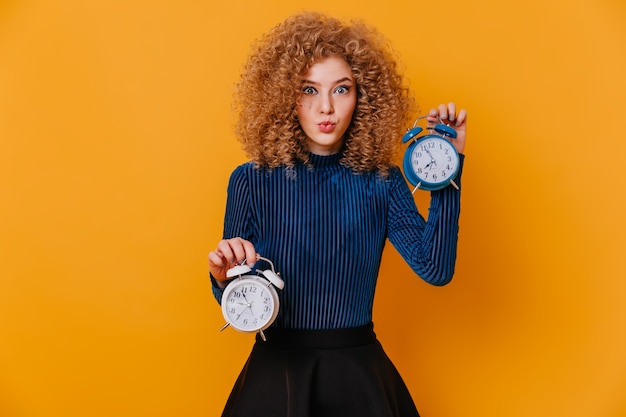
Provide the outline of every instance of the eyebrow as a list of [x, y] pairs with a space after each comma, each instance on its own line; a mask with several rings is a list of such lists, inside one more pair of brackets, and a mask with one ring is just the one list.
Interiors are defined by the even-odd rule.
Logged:
[[[332, 84], [337, 84], [348, 81], [350, 82], [354, 82], [352, 78], [348, 77], [345, 77], [338, 80], [337, 80]], [[302, 80], [302, 84], [310, 84], [319, 85], [320, 83], [315, 81], [304, 79]]]

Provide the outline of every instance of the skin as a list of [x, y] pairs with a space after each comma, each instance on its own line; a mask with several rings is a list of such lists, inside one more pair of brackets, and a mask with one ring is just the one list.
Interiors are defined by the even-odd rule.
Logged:
[[428, 120], [429, 124], [437, 124], [440, 120], [446, 124], [453, 126], [457, 134], [457, 139], [450, 139], [459, 153], [464, 153], [466, 138], [467, 110], [463, 109], [460, 109], [457, 114], [457, 105], [453, 102], [446, 104], [441, 104], [436, 108], [430, 109]]
[[[302, 93], [295, 104], [300, 124], [307, 137], [306, 147], [312, 154], [329, 155], [339, 152], [342, 148], [345, 133], [349, 126], [356, 104], [356, 83], [350, 68], [342, 57], [329, 57], [314, 64], [302, 78]], [[208, 256], [209, 270], [221, 288], [225, 287], [228, 281], [226, 272], [235, 265], [245, 262], [251, 266], [256, 262], [258, 255], [252, 243], [239, 237], [230, 239], [224, 239], [218, 242], [216, 249], [210, 252]], [[463, 153], [465, 148], [466, 136], [467, 112], [464, 108], [457, 111], [456, 103], [450, 102], [431, 109], [427, 120], [431, 124], [443, 122], [455, 128], [458, 137], [451, 140], [458, 152]]]
[[351, 121], [357, 100], [356, 91], [356, 86], [351, 69], [345, 60], [339, 57], [329, 57], [313, 65], [303, 78], [301, 95], [296, 104], [296, 108], [299, 122], [307, 137], [307, 148], [311, 153], [321, 155], [329, 155], [339, 152], [342, 148], [344, 135]]

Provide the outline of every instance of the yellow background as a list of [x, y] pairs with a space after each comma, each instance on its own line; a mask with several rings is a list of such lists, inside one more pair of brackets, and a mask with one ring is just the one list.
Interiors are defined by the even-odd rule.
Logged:
[[[0, 12], [0, 417], [218, 416], [252, 343], [252, 336], [218, 330], [223, 322], [206, 274], [206, 255], [220, 238], [227, 179], [233, 167], [246, 160], [232, 134], [231, 90], [252, 40], [291, 13], [313, 5], [303, 1], [168, 1], [2, 0]], [[434, 289], [413, 276], [390, 246], [385, 254], [375, 309], [376, 332], [408, 383], [423, 416], [454, 417], [581, 416], [608, 417], [626, 416], [626, 309], [624, 204], [626, 7], [621, 0], [529, 0], [517, 2], [449, 0], [445, 2], [319, 0], [314, 8], [342, 17], [362, 17], [387, 35], [401, 54], [422, 109], [452, 99], [469, 109], [470, 117], [457, 274], [450, 286]], [[416, 197], [425, 211], [427, 193]]]

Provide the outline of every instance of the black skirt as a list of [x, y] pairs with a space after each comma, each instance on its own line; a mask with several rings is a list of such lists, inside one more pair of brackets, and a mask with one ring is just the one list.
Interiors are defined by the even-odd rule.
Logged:
[[259, 336], [247, 361], [237, 380], [221, 417], [420, 417], [404, 382], [377, 339], [372, 324], [357, 328], [330, 330], [297, 330], [269, 329], [264, 332], [268, 341], [262, 341]]

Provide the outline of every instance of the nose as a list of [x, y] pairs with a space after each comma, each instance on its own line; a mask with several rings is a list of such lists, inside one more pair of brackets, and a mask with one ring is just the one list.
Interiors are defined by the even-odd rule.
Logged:
[[321, 113], [326, 114], [332, 114], [334, 111], [333, 101], [331, 95], [321, 95], [320, 100], [320, 104], [319, 108]]

